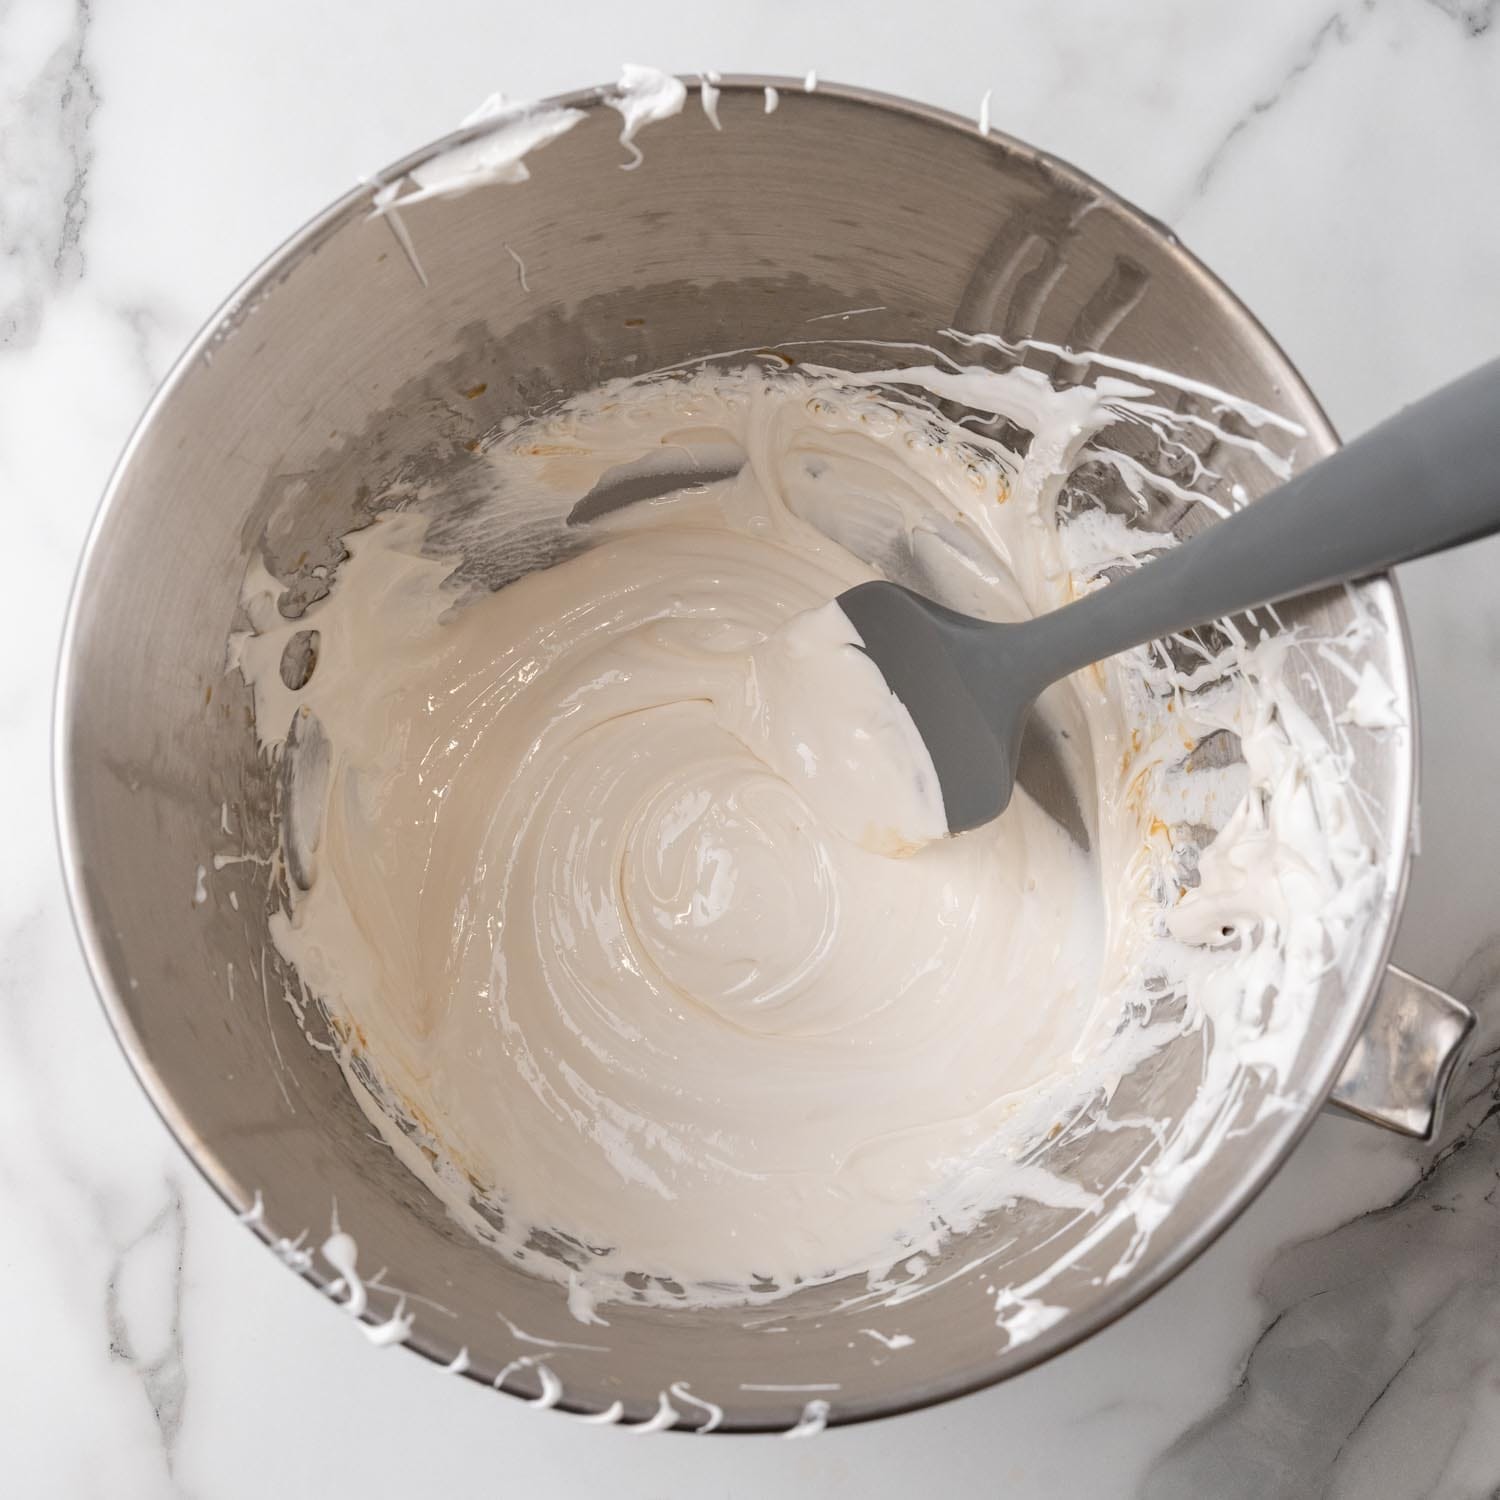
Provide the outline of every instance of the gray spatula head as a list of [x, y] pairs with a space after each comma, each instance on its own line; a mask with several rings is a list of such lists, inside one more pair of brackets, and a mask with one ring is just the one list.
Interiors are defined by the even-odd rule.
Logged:
[[898, 585], [871, 581], [839, 595], [838, 602], [891, 689], [909, 713], [930, 755], [942, 793], [949, 832], [959, 833], [991, 821], [1005, 809], [1013, 794], [1024, 726], [1033, 701], [1029, 697], [1013, 718], [996, 718], [997, 703], [980, 701], [977, 693], [994, 680], [993, 653], [1004, 648], [996, 633], [1006, 628], [959, 614]]
[[871, 582], [842, 594], [838, 601], [890, 688], [909, 712], [937, 771], [950, 832], [962, 832], [996, 817], [1010, 801], [1020, 759], [1023, 731], [1036, 698], [1047, 685], [1090, 663], [1226, 616], [1380, 570], [1500, 531], [1500, 482], [1496, 482], [1495, 435], [1500, 417], [1499, 359], [1425, 398], [1269, 494], [1118, 579], [1049, 614], [1015, 625], [999, 625], [964, 616], [890, 582]]

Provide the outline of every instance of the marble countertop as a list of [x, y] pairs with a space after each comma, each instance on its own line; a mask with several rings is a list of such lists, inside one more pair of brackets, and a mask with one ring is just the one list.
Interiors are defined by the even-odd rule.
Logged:
[[494, 88], [529, 97], [610, 79], [627, 58], [681, 71], [819, 72], [972, 113], [990, 88], [994, 125], [1071, 159], [1168, 223], [1250, 303], [1296, 360], [1346, 436], [1500, 349], [1499, 22], [1495, 0], [1266, 0], [1254, 7], [1208, 0], [860, 2], [757, 0], [730, 8], [609, 0], [524, 8], [502, 0], [327, 0], [317, 8], [287, 0], [16, 0], [0, 13], [0, 474], [12, 571], [0, 599], [0, 747], [7, 857], [0, 865], [0, 1256], [6, 1308], [0, 1365], [5, 1494], [27, 1496], [559, 1494], [645, 1496], [857, 1495], [1470, 1497], [1500, 1494], [1500, 786], [1492, 770], [1500, 723], [1500, 540], [1403, 570], [1424, 711], [1422, 841], [1396, 958], [1480, 1010], [1480, 1040], [1436, 1148], [1417, 1147], [1325, 1115], [1261, 1200], [1183, 1277], [1116, 1326], [1030, 1375], [942, 1408], [804, 1442], [631, 1438], [532, 1412], [367, 1340], [260, 1247], [204, 1185], [134, 1084], [94, 997], [64, 907], [47, 793], [52, 660], [75, 558], [110, 464], [152, 388], [201, 319], [261, 255], [355, 179], [446, 128]]

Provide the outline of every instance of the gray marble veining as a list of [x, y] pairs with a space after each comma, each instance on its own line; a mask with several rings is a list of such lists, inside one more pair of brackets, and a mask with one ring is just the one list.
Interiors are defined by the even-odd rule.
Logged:
[[166, 1201], [140, 1232], [119, 1250], [106, 1283], [105, 1314], [109, 1356], [137, 1375], [159, 1430], [166, 1473], [171, 1474], [187, 1393], [182, 1322], [183, 1279], [187, 1232], [184, 1202], [177, 1184], [170, 1177], [166, 1184]]
[[1241, 136], [1272, 112], [1289, 90], [1297, 86], [1304, 76], [1340, 45], [1347, 43], [1358, 18], [1373, 11], [1375, 0], [1363, 0], [1360, 5], [1336, 11], [1317, 24], [1304, 44], [1299, 47], [1283, 72], [1268, 89], [1253, 99], [1246, 110], [1236, 118], [1208, 155], [1194, 177], [1186, 199], [1178, 205], [1178, 216], [1192, 198], [1201, 197], [1211, 186], [1225, 157], [1235, 148]]
[[1459, 1457], [1479, 1462], [1492, 1489], [1500, 1484], [1493, 1443], [1500, 1357], [1500, 1132], [1500, 963], [1492, 944], [1479, 957], [1477, 982], [1465, 993], [1488, 1022], [1466, 1074], [1458, 1081], [1447, 1127], [1435, 1150], [1411, 1153], [1417, 1175], [1399, 1195], [1328, 1232], [1279, 1249], [1255, 1286], [1266, 1319], [1231, 1390], [1158, 1459], [1141, 1488], [1142, 1500], [1214, 1495], [1224, 1500], [1271, 1495], [1427, 1496], [1471, 1493], [1454, 1467]]
[[40, 330], [42, 301], [46, 295], [77, 283], [85, 273], [84, 233], [89, 211], [88, 180], [93, 158], [91, 127], [100, 99], [88, 58], [89, 0], [77, 0], [62, 34], [14, 96], [6, 100], [5, 127], [0, 133], [0, 174], [9, 186], [0, 198], [0, 241], [8, 266], [0, 296], [0, 347], [25, 348], [34, 343]]

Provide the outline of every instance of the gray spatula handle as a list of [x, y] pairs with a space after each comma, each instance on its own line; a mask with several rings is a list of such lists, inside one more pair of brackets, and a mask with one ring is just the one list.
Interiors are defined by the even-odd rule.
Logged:
[[1494, 361], [1414, 404], [1271, 493], [1130, 574], [1047, 617], [1045, 652], [1039, 638], [1035, 674], [1048, 681], [1106, 656], [1233, 613], [1383, 570], [1387, 567], [1500, 531], [1500, 361]]

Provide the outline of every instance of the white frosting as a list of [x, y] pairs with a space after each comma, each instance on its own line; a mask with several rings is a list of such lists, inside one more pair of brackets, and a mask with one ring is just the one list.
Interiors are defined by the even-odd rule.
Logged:
[[859, 1331], [874, 1340], [889, 1350], [896, 1351], [912, 1346], [915, 1341], [912, 1336], [903, 1334], [888, 1335], [872, 1328], [864, 1328]]
[[1339, 716], [1339, 722], [1369, 729], [1392, 729], [1402, 727], [1405, 722], [1394, 690], [1373, 663], [1365, 662], [1361, 668], [1353, 693]]
[[671, 1396], [705, 1412], [705, 1419], [692, 1430], [700, 1434], [707, 1434], [717, 1429], [722, 1423], [724, 1416], [724, 1409], [717, 1404], [692, 1394], [684, 1382], [678, 1381], [669, 1386]]
[[835, 601], [796, 614], [750, 651], [743, 683], [718, 709], [719, 719], [767, 766], [796, 790], [822, 822], [851, 841], [880, 854], [907, 854], [947, 834], [942, 792], [928, 751], [909, 713], [889, 689], [877, 666], [862, 652], [859, 634]]
[[487, 125], [484, 135], [440, 153], [411, 170], [405, 177], [377, 187], [374, 203], [376, 213], [389, 213], [392, 208], [405, 208], [429, 198], [457, 196], [489, 183], [518, 184], [530, 179], [526, 157], [560, 137], [587, 117], [581, 110], [522, 101], [508, 101], [499, 93], [492, 95], [462, 121], [460, 128]]
[[[621, 164], [624, 169], [632, 170], [640, 165], [643, 155], [634, 138], [645, 125], [666, 119], [679, 113], [686, 101], [686, 86], [676, 77], [656, 69], [627, 63], [622, 69], [615, 95], [605, 101], [623, 117], [619, 140], [632, 153], [631, 160]], [[704, 105], [708, 109], [708, 95], [704, 93]]]
[[604, 1409], [595, 1413], [580, 1415], [577, 1419], [582, 1423], [592, 1425], [611, 1425], [619, 1423], [624, 1414], [624, 1404], [617, 1399]]
[[[1024, 1198], [1099, 1220], [1073, 1259], [1132, 1219], [1138, 1230], [1119, 1275], [1230, 1122], [1246, 1068], [1274, 1084], [1296, 1052], [1320, 978], [1372, 900], [1373, 864], [1346, 806], [1347, 769], [1282, 688], [1287, 638], [1238, 646], [1191, 681], [1144, 650], [1079, 674], [1044, 697], [1044, 713], [1070, 736], [1070, 772], [1090, 815], [1090, 858], [1024, 792], [992, 826], [910, 851], [942, 831], [941, 799], [914, 730], [827, 600], [854, 583], [889, 572], [973, 613], [1015, 619], [1059, 605], [1164, 539], [1100, 512], [1056, 524], [1060, 480], [1111, 420], [1162, 421], [1155, 392], [1112, 375], [1060, 392], [1026, 368], [1000, 373], [945, 361], [866, 373], [713, 369], [613, 385], [511, 432], [488, 453], [495, 499], [468, 520], [466, 535], [577, 553], [491, 593], [462, 580], [463, 550], [431, 551], [441, 492], [352, 535], [330, 594], [295, 622], [278, 616], [275, 580], [253, 569], [243, 599], [254, 629], [232, 643], [267, 748], [282, 754], [294, 715], [328, 754], [288, 833], [311, 883], [273, 923], [275, 942], [332, 1014], [355, 1092], [398, 1153], [475, 1233], [564, 1285], [581, 1321], [608, 1299], [738, 1301], [863, 1271], [888, 1304], [921, 1292], [928, 1255], [999, 1204]], [[1215, 1033], [1203, 1090], [1185, 1120], [1164, 1124], [1153, 1169], [1111, 1204], [1022, 1155], [1162, 1044], [1209, 1018]], [[745, 459], [740, 475], [569, 528], [566, 515], [608, 470], [665, 452]], [[1234, 806], [1188, 889], [1167, 825], [1189, 822], [1232, 783]], [[1008, 419], [1034, 433], [1023, 455], [890, 393], [899, 389]], [[995, 1323], [1018, 1341], [1056, 1321], [1041, 1282], [994, 1291]], [[1179, 770], [1194, 739], [1222, 727], [1240, 735], [1246, 764], [1232, 778]], [[284, 645], [311, 624], [322, 634], [317, 671], [296, 693], [278, 675]], [[1125, 1024], [1170, 991], [1190, 1002], [1171, 1022]], [[1176, 484], [1138, 471], [1143, 489]]]
[[[582, 111], [558, 106], [509, 101], [496, 92], [462, 120], [460, 128], [486, 127], [476, 138], [440, 152], [402, 176], [373, 183], [372, 217], [384, 217], [415, 275], [425, 288], [429, 282], [401, 210], [426, 198], [459, 196], [485, 184], [519, 184], [529, 179], [526, 155], [551, 143], [587, 117]], [[525, 291], [525, 271], [519, 256], [507, 246], [519, 269]]]
[[718, 111], [718, 106], [721, 90], [718, 86], [720, 79], [719, 73], [713, 70], [705, 70], [700, 76], [700, 101], [704, 113], [715, 130], [723, 130]]
[[399, 1298], [390, 1316], [382, 1322], [362, 1325], [366, 1338], [377, 1347], [383, 1347], [404, 1342], [410, 1335], [414, 1322], [414, 1314], [410, 1312], [404, 1299]]
[[[373, 181], [371, 217], [384, 217], [412, 269], [424, 288], [429, 281], [401, 211], [429, 198], [458, 196], [488, 184], [521, 184], [531, 177], [527, 159], [587, 118], [584, 111], [550, 104], [510, 100], [495, 92], [461, 121], [460, 130], [484, 127], [474, 138], [442, 151], [391, 181]], [[687, 93], [681, 81], [656, 69], [626, 64], [613, 97], [605, 101], [623, 116], [620, 140], [633, 154], [625, 169], [636, 168], [644, 157], [633, 139], [642, 127], [680, 112]], [[718, 74], [704, 73], [701, 98], [705, 112], [717, 129]], [[508, 244], [504, 248], [516, 264], [523, 292], [530, 292], [524, 261]]]
[[516, 266], [520, 286], [523, 294], [529, 294], [530, 290], [526, 266], [523, 258], [507, 243], [503, 247]]
[[338, 1274], [340, 1280], [331, 1290], [335, 1295], [339, 1289], [346, 1292], [345, 1308], [353, 1318], [361, 1318], [368, 1304], [367, 1288], [357, 1271], [357, 1245], [352, 1236], [342, 1230], [334, 1229], [321, 1246], [322, 1256]]
[[640, 1423], [631, 1425], [627, 1430], [636, 1435], [647, 1435], [655, 1432], [669, 1430], [678, 1420], [679, 1414], [670, 1401], [668, 1393], [664, 1391], [659, 1393], [657, 1410], [651, 1417]]
[[830, 1410], [830, 1403], [825, 1399], [814, 1399], [805, 1404], [801, 1419], [791, 1428], [781, 1435], [795, 1439], [814, 1436], [820, 1433], [826, 1428]]
[[547, 1409], [557, 1404], [562, 1396], [562, 1386], [559, 1378], [546, 1364], [537, 1364], [536, 1371], [540, 1385], [539, 1395], [529, 1399], [528, 1404], [541, 1409]]

